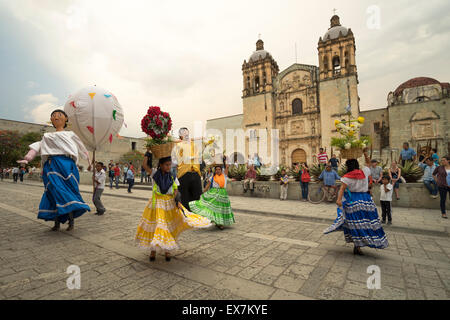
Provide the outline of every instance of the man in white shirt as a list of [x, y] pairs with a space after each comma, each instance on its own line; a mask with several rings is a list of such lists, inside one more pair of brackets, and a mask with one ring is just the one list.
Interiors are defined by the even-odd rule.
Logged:
[[386, 223], [386, 216], [388, 219], [388, 224], [392, 224], [391, 203], [392, 199], [393, 187], [389, 180], [390, 180], [389, 176], [383, 176], [381, 182], [382, 180], [382, 183], [380, 187], [380, 202], [382, 209], [382, 223]]
[[18, 179], [19, 171], [18, 167], [14, 167], [12, 170], [13, 178], [14, 183], [17, 183]]
[[104, 170], [103, 169], [103, 163], [101, 162], [97, 162], [95, 168], [95, 174], [93, 178], [95, 184], [95, 188], [93, 200], [95, 206], [97, 210], [96, 215], [103, 215], [106, 210], [103, 205], [101, 201], [101, 196], [104, 190], [105, 186], [106, 174]]

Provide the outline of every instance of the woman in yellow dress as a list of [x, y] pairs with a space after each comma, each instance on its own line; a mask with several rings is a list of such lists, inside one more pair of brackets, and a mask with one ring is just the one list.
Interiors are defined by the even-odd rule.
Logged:
[[166, 157], [159, 160], [158, 169], [153, 177], [153, 188], [152, 197], [149, 202], [144, 211], [140, 222], [137, 228], [137, 232], [135, 238], [138, 247], [145, 249], [150, 249], [150, 261], [154, 261], [156, 256], [156, 251], [165, 252], [166, 261], [170, 261], [171, 252], [179, 248], [176, 241], [180, 233], [185, 230], [195, 228], [206, 228], [212, 226], [211, 221], [204, 217], [189, 212], [181, 203], [178, 188], [179, 184], [178, 179], [171, 174], [171, 157]]

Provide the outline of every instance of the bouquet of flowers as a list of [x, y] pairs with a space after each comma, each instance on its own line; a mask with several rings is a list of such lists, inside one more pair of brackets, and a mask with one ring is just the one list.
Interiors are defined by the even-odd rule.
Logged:
[[335, 120], [335, 126], [337, 130], [343, 137], [332, 137], [331, 141], [331, 145], [340, 149], [343, 157], [348, 159], [353, 158], [358, 158], [363, 154], [362, 150], [370, 144], [370, 137], [364, 136], [358, 139], [357, 136], [363, 124], [365, 119], [362, 117], [358, 117], [357, 119], [343, 120]]
[[147, 138], [147, 145], [145, 146], [149, 147], [154, 155], [158, 158], [170, 156], [173, 145], [173, 141], [169, 135], [169, 133], [172, 127], [172, 121], [168, 112], [162, 112], [158, 106], [150, 106], [146, 114], [142, 119], [141, 124], [142, 131], [147, 134], [151, 138]]

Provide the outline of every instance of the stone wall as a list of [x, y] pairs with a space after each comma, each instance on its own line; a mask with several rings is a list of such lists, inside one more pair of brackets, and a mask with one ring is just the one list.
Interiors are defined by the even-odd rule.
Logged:
[[[418, 143], [423, 147], [429, 139], [436, 139], [438, 148], [438, 155], [443, 156], [449, 153], [450, 131], [450, 98], [440, 100], [421, 102], [404, 105], [395, 105], [388, 108], [389, 115], [390, 147], [401, 150], [403, 142], [409, 141], [411, 147], [416, 149]], [[433, 140], [432, 146], [436, 145]]]
[[[392, 204], [393, 207], [407, 207], [416, 208], [439, 209], [439, 199], [432, 199], [422, 183], [409, 183], [405, 184], [401, 184], [399, 191], [400, 201], [395, 200], [395, 195]], [[276, 199], [279, 199], [280, 193], [280, 186], [278, 181], [259, 181], [255, 182], [255, 190], [253, 194], [249, 191], [247, 193], [243, 193], [243, 181], [229, 181], [227, 184], [227, 190], [230, 196], [256, 197]], [[299, 182], [290, 182], [288, 189], [288, 200], [297, 200], [301, 199], [301, 190]], [[379, 186], [374, 188], [373, 196], [376, 204], [379, 205], [380, 191]], [[309, 192], [313, 192], [316, 191], [319, 185], [318, 183], [309, 183]], [[450, 209], [449, 201], [447, 203], [447, 209]], [[395, 208], [392, 213], [395, 215]]]

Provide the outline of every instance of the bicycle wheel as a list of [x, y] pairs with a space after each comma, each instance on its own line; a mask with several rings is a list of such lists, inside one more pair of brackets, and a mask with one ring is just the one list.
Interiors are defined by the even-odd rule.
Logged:
[[324, 191], [322, 186], [318, 186], [320, 187], [318, 189], [314, 191], [310, 191], [308, 194], [308, 199], [310, 203], [316, 204], [320, 203], [324, 200], [326, 195]]

